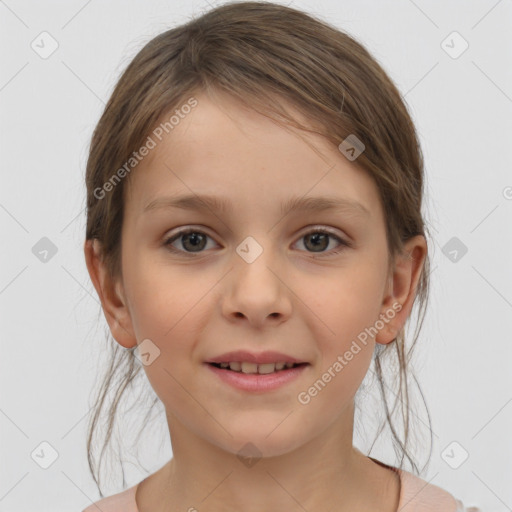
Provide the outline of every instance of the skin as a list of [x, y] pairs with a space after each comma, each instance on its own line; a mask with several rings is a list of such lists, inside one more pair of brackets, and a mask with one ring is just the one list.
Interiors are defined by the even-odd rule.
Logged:
[[[368, 369], [376, 343], [392, 343], [410, 313], [427, 249], [422, 235], [408, 241], [393, 273], [388, 273], [388, 257], [383, 210], [375, 183], [368, 174], [320, 137], [287, 129], [248, 109], [229, 97], [218, 93], [215, 98], [197, 93], [198, 104], [130, 175], [122, 233], [122, 279], [110, 280], [101, 261], [99, 243], [85, 242], [86, 263], [114, 339], [127, 349], [149, 338], [161, 355], [144, 368], [151, 385], [164, 404], [174, 457], [165, 465], [138, 485], [136, 500], [140, 512], [201, 510], [258, 512], [262, 510], [353, 511], [397, 511], [401, 483], [394, 472], [373, 462], [352, 445], [355, 394]], [[212, 357], [237, 348], [255, 351], [276, 350], [310, 363], [300, 377], [278, 390], [259, 394], [236, 390], [222, 381], [202, 363]], [[390, 310], [395, 302], [403, 308], [384, 326], [306, 406], [298, 402], [297, 395], [311, 386], [346, 351], [361, 332]], [[341, 196], [361, 203], [369, 212], [367, 216], [335, 212], [280, 214], [280, 204], [292, 196]], [[216, 195], [232, 202], [233, 213], [157, 209], [143, 214], [144, 206], [156, 197], [191, 193]], [[208, 236], [196, 253], [185, 235], [171, 243], [181, 253], [173, 253], [163, 243], [181, 228], [192, 226]], [[334, 254], [341, 244], [331, 237], [316, 251], [306, 236], [319, 226], [331, 228], [335, 235], [353, 244]], [[249, 264], [235, 250], [250, 235], [264, 249], [261, 255]], [[257, 447], [262, 457], [249, 468], [236, 456], [248, 441]]]

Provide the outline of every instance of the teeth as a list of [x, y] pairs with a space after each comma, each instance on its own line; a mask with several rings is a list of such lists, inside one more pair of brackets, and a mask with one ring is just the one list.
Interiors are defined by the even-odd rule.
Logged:
[[259, 364], [248, 362], [224, 362], [220, 363], [220, 367], [224, 369], [230, 368], [231, 370], [248, 374], [268, 374], [285, 369], [292, 368], [294, 365], [294, 363], [286, 363], [282, 362], [274, 363]]
[[241, 369], [242, 373], [251, 374], [259, 373], [258, 372], [258, 364], [255, 363], [243, 362], [241, 364]]
[[275, 372], [276, 368], [276, 367], [275, 363], [269, 363], [265, 364], [262, 364], [257, 366], [257, 370], [259, 374], [267, 374]]

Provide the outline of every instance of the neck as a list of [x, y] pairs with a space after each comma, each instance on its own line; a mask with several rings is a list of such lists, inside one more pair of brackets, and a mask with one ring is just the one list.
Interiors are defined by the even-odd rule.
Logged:
[[[352, 422], [335, 422], [320, 435], [290, 451], [277, 455], [248, 458], [241, 456], [239, 452], [226, 450], [194, 434], [174, 417], [168, 415], [174, 458], [159, 471], [160, 476], [153, 486], [153, 505], [147, 510], [171, 512], [183, 510], [256, 512], [299, 507], [310, 512], [322, 510], [336, 510], [340, 512], [356, 510], [384, 510], [395, 511], [398, 504], [399, 482], [392, 472], [376, 464], [352, 446]], [[139, 512], [147, 511], [139, 505]], [[383, 500], [389, 505], [383, 509]]]

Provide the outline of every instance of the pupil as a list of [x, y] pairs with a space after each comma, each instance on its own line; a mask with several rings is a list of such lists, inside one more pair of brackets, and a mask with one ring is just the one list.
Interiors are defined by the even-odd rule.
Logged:
[[[202, 234], [198, 233], [190, 233], [183, 235], [183, 240], [184, 238], [183, 244], [186, 249], [189, 250], [190, 248], [195, 249], [199, 248], [200, 249], [204, 248], [204, 242], [205, 238]], [[191, 246], [187, 247], [187, 242], [191, 242]], [[202, 247], [201, 245], [201, 240], [203, 243]], [[203, 240], [200, 239], [202, 238]]]
[[[306, 240], [314, 241], [313, 242], [313, 249], [317, 249], [319, 247], [319, 243], [320, 241], [320, 246], [323, 245], [320, 250], [324, 250], [328, 245], [328, 237], [329, 236], [324, 233], [314, 233], [316, 234], [306, 235]], [[326, 246], [325, 241], [327, 241], [327, 245]], [[320, 251], [315, 251], [318, 252], [322, 252]], [[307, 246], [307, 242], [305, 245]], [[324, 242], [323, 244], [321, 243]]]

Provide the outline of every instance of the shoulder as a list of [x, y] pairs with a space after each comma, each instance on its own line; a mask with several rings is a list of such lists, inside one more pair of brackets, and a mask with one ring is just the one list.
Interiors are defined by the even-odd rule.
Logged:
[[92, 504], [83, 510], [82, 512], [138, 512], [137, 505], [135, 499], [135, 495], [138, 484], [119, 493], [102, 499]]
[[466, 508], [461, 501], [445, 490], [424, 480], [410, 472], [398, 469], [401, 481], [400, 501], [398, 509], [402, 512], [481, 512], [480, 509], [472, 507]]

